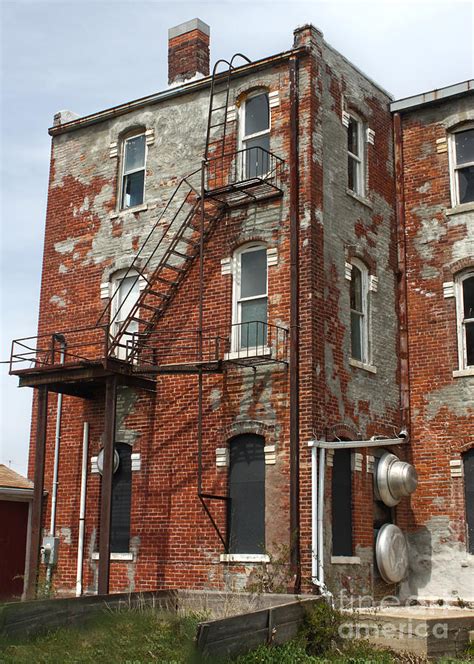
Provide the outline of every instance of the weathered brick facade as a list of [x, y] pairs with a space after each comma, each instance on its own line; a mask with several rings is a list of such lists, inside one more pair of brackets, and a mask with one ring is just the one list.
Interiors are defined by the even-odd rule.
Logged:
[[461, 273], [474, 265], [474, 214], [472, 204], [456, 205], [451, 196], [449, 150], [454, 130], [465, 127], [474, 120], [474, 95], [466, 90], [460, 98], [454, 94], [449, 98], [428, 100], [423, 104], [399, 110], [401, 126], [401, 149], [403, 156], [403, 190], [405, 225], [408, 330], [411, 457], [419, 475], [419, 487], [412, 497], [408, 519], [411, 565], [411, 572], [402, 592], [428, 600], [463, 598], [472, 602], [474, 561], [467, 548], [466, 509], [462, 464], [463, 454], [473, 447], [474, 378], [472, 369], [459, 373], [455, 291], [452, 284]]
[[[239, 147], [240, 108], [250, 92], [262, 89], [271, 97], [270, 152], [284, 160], [281, 197], [226, 209], [205, 243], [203, 270], [203, 328], [228, 339], [232, 324], [233, 276], [225, 267], [239, 247], [258, 240], [273, 252], [268, 264], [268, 323], [290, 330], [291, 243], [299, 240], [299, 412], [299, 485], [301, 588], [310, 592], [312, 552], [311, 459], [310, 440], [368, 440], [372, 437], [394, 439], [405, 423], [400, 411], [400, 390], [395, 183], [390, 97], [325, 42], [321, 33], [310, 25], [295, 30], [294, 50], [243, 68], [231, 79], [226, 147], [231, 154]], [[90, 118], [58, 117], [52, 130], [52, 147], [39, 322], [39, 335], [95, 325], [111, 294], [108, 285], [116, 272], [129, 267], [181, 177], [200, 167], [206, 130], [210, 81], [206, 78]], [[443, 298], [442, 285], [468, 231], [456, 216], [444, 232], [449, 180], [445, 155], [436, 154], [436, 139], [445, 135], [444, 118], [421, 121], [416, 113], [404, 123], [404, 153], [406, 174], [408, 290], [409, 326], [423, 333], [424, 348], [411, 341], [412, 447], [397, 446], [399, 457], [413, 459], [425, 488], [434, 476], [429, 463], [434, 451], [445, 456], [438, 468], [446, 489], [432, 497], [423, 489], [397, 506], [394, 521], [412, 530], [416, 548], [417, 526], [435, 523], [436, 537], [457, 522], [452, 548], [462, 549], [461, 521], [455, 519], [462, 507], [462, 488], [449, 480], [449, 461], [468, 447], [468, 407], [461, 397], [467, 383], [451, 379], [456, 353], [454, 342], [440, 350], [453, 314], [451, 301]], [[111, 592], [163, 588], [243, 588], [260, 583], [262, 562], [223, 559], [223, 547], [197, 496], [198, 375], [158, 375], [155, 394], [123, 385], [118, 392], [115, 442], [128, 443], [140, 458], [139, 469], [132, 470], [132, 496], [129, 555], [111, 559]], [[203, 491], [225, 496], [229, 469], [215, 460], [236, 434], [256, 433], [265, 439], [265, 550], [278, 559], [283, 588], [292, 589], [296, 580], [288, 555], [294, 533], [290, 533], [290, 366], [280, 363], [243, 367], [227, 363], [221, 372], [203, 374]], [[91, 399], [63, 396], [57, 522], [61, 548], [53, 582], [60, 594], [75, 592], [83, 422], [90, 424], [83, 591], [96, 592], [101, 478], [90, 468], [102, 445], [104, 429], [104, 389], [98, 388]], [[352, 556], [332, 558], [331, 455], [327, 458], [324, 524], [326, 581], [330, 591], [369, 595], [387, 594], [394, 589], [381, 581], [374, 560], [374, 499], [371, 448], [356, 448], [352, 454]], [[350, 264], [357, 258], [365, 264], [370, 285], [370, 362], [351, 362]], [[121, 147], [125, 136], [137, 128], [146, 131], [147, 149], [144, 204], [120, 211]], [[199, 260], [193, 262], [156, 328], [164, 338], [198, 328]], [[205, 33], [196, 29], [170, 38], [170, 82], [207, 72]], [[348, 189], [347, 114], [355, 114], [363, 127], [364, 195], [356, 195]], [[291, 137], [290, 67], [298, 62], [297, 164], [298, 239], [290, 233]], [[49, 497], [52, 490], [56, 396], [49, 393], [45, 485]], [[227, 527], [225, 502], [211, 501], [210, 509], [222, 533]], [[33, 434], [28, 474], [33, 477], [35, 441]], [[42, 524], [47, 531], [51, 506], [47, 498]], [[445, 405], [452, 390], [456, 403], [451, 412]], [[215, 179], [228, 177], [226, 161]], [[456, 437], [456, 445], [447, 451], [446, 441]], [[434, 320], [433, 305], [435, 294], [439, 312]], [[37, 429], [34, 403], [32, 431]], [[446, 236], [442, 246], [433, 243]]]

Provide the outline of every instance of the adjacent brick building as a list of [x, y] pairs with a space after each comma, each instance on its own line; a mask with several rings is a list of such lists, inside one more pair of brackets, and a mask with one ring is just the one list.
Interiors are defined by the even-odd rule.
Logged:
[[[45, 541], [48, 580], [61, 594], [167, 588], [300, 589], [380, 596], [397, 590], [375, 556], [375, 542], [385, 525], [397, 523], [417, 536], [415, 527], [428, 522], [431, 509], [422, 488], [409, 499], [414, 486], [386, 499], [374, 479], [389, 451], [420, 466], [421, 486], [425, 480], [418, 421], [426, 421], [417, 403], [412, 433], [409, 418], [406, 327], [399, 327], [398, 310], [405, 311], [405, 297], [421, 297], [411, 284], [419, 278], [407, 249], [407, 288], [400, 288], [404, 238], [397, 221], [394, 148], [390, 96], [326, 43], [321, 32], [309, 25], [296, 29], [291, 50], [253, 63], [236, 57], [209, 74], [209, 28], [198, 19], [169, 30], [169, 90], [82, 118], [63, 110], [54, 120], [38, 338], [14, 344], [13, 371], [36, 390], [29, 474], [35, 481], [29, 592], [32, 596], [42, 529], [58, 539]], [[450, 459], [469, 449], [467, 403], [464, 421], [456, 420], [464, 440]], [[407, 182], [426, 177], [415, 153]], [[410, 369], [410, 399], [415, 389], [416, 350]], [[454, 495], [462, 505], [462, 479]], [[412, 144], [430, 158], [415, 136]], [[449, 282], [441, 268], [435, 279]], [[409, 437], [420, 441], [418, 449], [408, 444]], [[458, 225], [452, 234], [464, 237]], [[399, 197], [404, 186], [399, 173]]]

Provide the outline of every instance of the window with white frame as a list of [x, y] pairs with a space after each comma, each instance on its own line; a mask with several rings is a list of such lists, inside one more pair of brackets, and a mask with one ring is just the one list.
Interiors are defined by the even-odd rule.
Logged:
[[360, 196], [365, 196], [365, 154], [364, 127], [362, 122], [356, 117], [349, 115], [347, 130], [348, 173], [347, 185], [349, 190]]
[[[132, 270], [120, 270], [113, 275], [111, 281], [111, 290], [112, 298], [110, 323], [111, 325], [110, 331], [112, 338], [117, 334], [126, 320], [138, 299], [140, 290], [139, 277], [138, 273]], [[120, 345], [116, 350], [116, 356], [120, 359], [125, 359], [127, 355], [127, 345], [130, 350], [133, 339], [133, 335], [138, 332], [138, 321], [131, 321], [122, 337]]]
[[253, 352], [263, 351], [267, 343], [267, 250], [265, 245], [259, 244], [252, 244], [242, 248], [234, 254], [233, 269], [233, 304], [232, 351], [241, 351], [249, 354]]
[[146, 142], [145, 133], [141, 133], [125, 138], [123, 142], [122, 159], [121, 200], [120, 208], [125, 209], [141, 205], [144, 201], [145, 179], [146, 155]]
[[460, 274], [456, 281], [456, 303], [457, 315], [459, 368], [462, 369], [474, 368], [474, 268]]
[[353, 259], [351, 263], [350, 300], [351, 330], [351, 358], [365, 364], [369, 364], [369, 305], [368, 270], [365, 264], [361, 261], [357, 259]]
[[452, 189], [452, 202], [453, 206], [465, 203], [474, 202], [474, 126], [465, 126], [451, 134], [450, 139], [451, 191]]
[[270, 114], [269, 97], [267, 92], [259, 91], [248, 96], [243, 103], [241, 110], [240, 135], [240, 147], [243, 151], [241, 161], [242, 179], [249, 179], [266, 175], [270, 167], [269, 160], [270, 138]]

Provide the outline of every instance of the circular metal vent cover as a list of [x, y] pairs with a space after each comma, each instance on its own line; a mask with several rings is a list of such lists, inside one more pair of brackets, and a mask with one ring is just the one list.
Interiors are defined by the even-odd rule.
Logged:
[[407, 576], [408, 570], [408, 549], [406, 539], [404, 533], [395, 524], [384, 524], [379, 531], [376, 542], [376, 562], [381, 575], [384, 581], [388, 583], [397, 583], [403, 580]]
[[[103, 465], [104, 449], [102, 448], [99, 453], [97, 459], [97, 466], [98, 470], [101, 475], [103, 474]], [[120, 459], [118, 452], [115, 448], [114, 450], [113, 469], [113, 473], [115, 473], [119, 467]]]
[[407, 496], [415, 491], [418, 483], [416, 470], [412, 465], [406, 462], [400, 461], [398, 457], [389, 452], [385, 452], [380, 458], [377, 467], [375, 478], [375, 491], [376, 497], [383, 501], [388, 506], [394, 506], [398, 504], [403, 496]]

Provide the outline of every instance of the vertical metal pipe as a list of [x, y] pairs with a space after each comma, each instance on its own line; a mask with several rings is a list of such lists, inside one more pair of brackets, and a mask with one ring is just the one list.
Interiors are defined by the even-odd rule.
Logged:
[[44, 472], [45, 464], [45, 455], [47, 428], [48, 390], [47, 386], [40, 386], [38, 390], [35, 454], [34, 488], [33, 497], [31, 525], [29, 558], [28, 562], [27, 585], [25, 595], [26, 599], [34, 599], [36, 594], [41, 539], [43, 504]]
[[311, 451], [311, 528], [312, 550], [312, 563], [311, 568], [312, 582], [315, 583], [318, 577], [318, 569], [319, 551], [317, 519], [318, 511], [318, 493], [317, 489], [318, 485], [318, 449], [314, 442]]
[[320, 449], [319, 462], [318, 497], [318, 515], [317, 519], [318, 523], [318, 578], [321, 585], [324, 584], [324, 504], [325, 482], [325, 462], [326, 450], [322, 448]]
[[402, 121], [399, 112], [393, 115], [394, 137], [395, 175], [396, 197], [397, 234], [398, 270], [398, 297], [399, 331], [400, 390], [401, 422], [402, 427], [409, 428], [410, 422], [410, 412], [409, 408], [410, 397], [408, 346], [408, 322], [407, 299], [406, 266], [405, 206], [404, 193], [404, 171]]
[[290, 356], [289, 360], [290, 404], [290, 558], [295, 578], [295, 592], [299, 592], [301, 581], [300, 556], [300, 521], [299, 498], [299, 301], [299, 185], [298, 140], [298, 59], [292, 56], [289, 63], [290, 89], [290, 158], [289, 162], [290, 172], [289, 210], [290, 216]]
[[[62, 406], [63, 394], [59, 392], [57, 400], [56, 425], [55, 432], [54, 462], [52, 492], [51, 507], [50, 534], [54, 537], [55, 535], [56, 515], [58, 484], [59, 460], [61, 429]], [[60, 364], [64, 364], [65, 354], [65, 343], [63, 339], [61, 343], [60, 360]]]
[[99, 548], [98, 595], [109, 594], [110, 551], [111, 512], [112, 500], [113, 460], [114, 454], [117, 376], [107, 378], [106, 386], [105, 405], [104, 446], [104, 456], [101, 492], [100, 519]]
[[[206, 161], [203, 160], [201, 166], [201, 198], [200, 233], [199, 256], [199, 312], [198, 323], [199, 325], [198, 338], [199, 345], [198, 350], [198, 355], [199, 361], [202, 361], [203, 304], [204, 286], [204, 233], [205, 211], [205, 177]], [[200, 497], [202, 493], [202, 435], [203, 431], [202, 427], [203, 409], [203, 378], [202, 369], [200, 366], [198, 376], [198, 496]]]
[[86, 496], [87, 480], [88, 443], [89, 441], [89, 423], [84, 422], [83, 431], [82, 459], [81, 478], [80, 502], [79, 521], [78, 548], [76, 583], [76, 596], [82, 596], [82, 578], [83, 558], [85, 523]]

